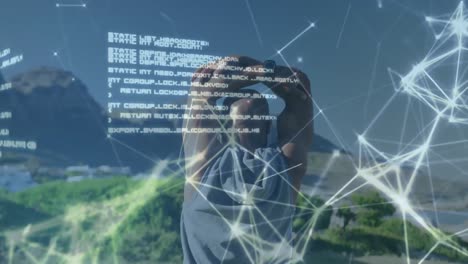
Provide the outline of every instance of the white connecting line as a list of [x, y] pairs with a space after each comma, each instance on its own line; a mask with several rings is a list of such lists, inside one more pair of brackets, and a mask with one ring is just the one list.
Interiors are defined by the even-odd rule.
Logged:
[[[427, 21], [431, 27], [441, 27], [442, 31], [435, 33], [435, 43], [424, 59], [405, 75], [398, 74], [396, 71], [390, 70], [395, 87], [395, 92], [362, 134], [358, 136], [359, 152], [359, 164], [355, 165], [356, 173], [354, 177], [340, 188], [322, 207], [317, 208], [304, 196], [307, 203], [316, 209], [314, 215], [306, 225], [306, 229], [298, 234], [297, 245], [292, 250], [296, 260], [304, 259], [308, 243], [311, 239], [319, 216], [327, 206], [336, 204], [364, 186], [371, 186], [385, 195], [391, 204], [396, 205], [401, 212], [404, 225], [403, 235], [405, 242], [406, 255], [405, 262], [411, 264], [411, 247], [408, 234], [407, 220], [411, 220], [428, 233], [435, 241], [434, 246], [417, 262], [423, 264], [438, 247], [446, 247], [468, 257], [468, 251], [456, 243], [455, 236], [468, 234], [468, 228], [451, 235], [446, 235], [421, 214], [419, 205], [410, 199], [420, 169], [431, 164], [428, 160], [428, 153], [437, 147], [467, 142], [465, 140], [434, 144], [435, 135], [440, 129], [443, 121], [456, 125], [468, 125], [468, 80], [464, 80], [464, 74], [468, 65], [463, 58], [468, 49], [464, 44], [468, 37], [468, 18], [465, 14], [465, 4], [460, 3], [453, 15], [446, 19], [427, 17]], [[372, 144], [372, 139], [366, 135], [397, 95], [401, 94], [416, 99], [433, 112], [434, 116], [408, 144], [400, 142], [400, 152], [396, 154], [387, 153]], [[279, 249], [287, 244], [287, 237], [276, 243], [270, 243], [257, 236], [242, 229], [241, 218], [249, 217], [258, 223], [268, 225], [276, 235], [280, 236], [275, 226], [255, 205], [249, 204], [244, 207], [238, 221], [223, 218], [231, 229], [232, 237], [237, 239], [248, 255], [250, 251], [246, 248], [254, 248], [256, 252], [248, 257], [254, 263], [266, 262], [271, 258], [278, 257]], [[141, 190], [137, 190], [123, 197], [104, 204], [104, 208], [110, 208], [119, 221], [109, 224], [110, 228], [103, 224], [104, 234], [116, 232], [118, 225], [155, 194], [153, 186], [143, 185]], [[446, 68], [449, 58], [455, 59], [452, 84], [437, 80], [440, 74], [438, 67]], [[289, 64], [281, 53], [316, 25], [312, 23], [277, 52], [289, 67]], [[102, 208], [86, 203], [81, 210], [87, 210], [100, 217], [105, 218], [101, 213]], [[278, 172], [270, 166], [270, 160], [263, 160], [262, 165], [274, 171], [274, 176], [283, 177], [283, 171]], [[413, 164], [410, 175], [406, 175], [401, 167], [406, 164]], [[338, 156], [331, 156], [324, 173], [330, 167]], [[320, 107], [318, 112], [332, 128], [331, 124]], [[365, 182], [357, 188], [351, 184], [359, 180]], [[78, 254], [63, 256], [67, 259], [82, 257]], [[56, 7], [87, 7], [82, 5], [61, 5]], [[30, 243], [21, 249], [26, 252], [26, 247], [31, 248], [38, 247]], [[145, 155], [127, 145], [124, 146], [143, 156]], [[50, 253], [46, 256], [59, 254], [51, 247]], [[124, 212], [120, 211], [123, 204], [129, 207]], [[245, 198], [249, 201], [249, 193], [241, 193]], [[184, 168], [180, 168], [174, 175], [183, 173]], [[202, 184], [203, 188], [216, 188], [205, 184]], [[167, 164], [174, 163], [178, 164], [179, 160], [164, 163]], [[206, 199], [199, 189], [195, 188], [202, 197]], [[115, 143], [124, 143], [110, 137]], [[378, 0], [378, 5], [382, 8], [382, 1]], [[159, 166], [157, 173], [165, 169]], [[34, 260], [34, 263], [46, 263], [42, 261]], [[134, 206], [134, 201], [139, 201], [138, 206]], [[74, 216], [66, 219], [75, 219], [79, 216]], [[221, 154], [219, 151], [212, 159]], [[188, 180], [187, 184], [194, 184]], [[394, 178], [394, 182], [389, 181]]]
[[[464, 3], [461, 1], [454, 13], [446, 19], [426, 17], [429, 26], [442, 28], [439, 34], [435, 31], [435, 43], [423, 60], [419, 63], [406, 75], [401, 75], [390, 69], [392, 80], [400, 80], [394, 83], [396, 93], [406, 95], [419, 101], [433, 111], [434, 116], [424, 128], [424, 133], [418, 133], [415, 139], [422, 137], [420, 145], [403, 146], [406, 151], [390, 157], [369, 142], [364, 134], [359, 136], [360, 155], [376, 160], [385, 158], [385, 162], [375, 162], [374, 166], [367, 165], [357, 168], [356, 178], [362, 179], [388, 197], [401, 211], [404, 222], [404, 235], [406, 247], [406, 262], [410, 264], [410, 243], [408, 237], [406, 219], [411, 219], [432, 236], [436, 242], [431, 249], [418, 263], [423, 263], [438, 247], [445, 246], [463, 255], [468, 256], [468, 250], [459, 246], [452, 237], [446, 235], [440, 230], [432, 225], [426, 218], [419, 214], [417, 208], [413, 206], [409, 197], [416, 187], [415, 183], [421, 168], [432, 165], [428, 157], [432, 149], [436, 133], [440, 131], [443, 121], [455, 125], [468, 125], [468, 80], [464, 79], [468, 64], [463, 59], [467, 54], [468, 49], [465, 45], [468, 35], [468, 20]], [[404, 164], [410, 163], [415, 166], [407, 179], [400, 168]], [[452, 80], [439, 80], [444, 73], [447, 78], [446, 67], [454, 66], [449, 76]], [[396, 187], [389, 183], [388, 177], [394, 177], [397, 183]], [[396, 97], [392, 96], [387, 105]]]
[[78, 4], [64, 3], [56, 3], [56, 7], [59, 8], [86, 8], [87, 6], [87, 4], [83, 2], [82, 2]]

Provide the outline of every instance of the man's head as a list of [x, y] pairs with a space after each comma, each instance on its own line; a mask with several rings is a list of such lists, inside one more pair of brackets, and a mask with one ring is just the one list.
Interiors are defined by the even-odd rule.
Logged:
[[248, 89], [243, 89], [242, 92], [252, 94], [247, 98], [238, 99], [236, 98], [226, 98], [223, 105], [228, 106], [230, 118], [230, 121], [227, 126], [236, 129], [259, 129], [259, 133], [235, 133], [230, 135], [235, 141], [237, 143], [249, 150], [253, 151], [257, 148], [266, 147], [268, 140], [268, 135], [270, 130], [271, 122], [267, 120], [256, 120], [246, 119], [247, 116], [253, 117], [254, 115], [261, 116], [265, 116], [269, 115], [269, 108], [267, 100], [262, 97], [258, 99], [260, 93], [254, 90]]

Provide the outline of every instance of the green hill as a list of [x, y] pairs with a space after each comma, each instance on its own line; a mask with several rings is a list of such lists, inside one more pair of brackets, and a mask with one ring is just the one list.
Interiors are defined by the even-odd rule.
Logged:
[[[58, 182], [51, 182], [20, 193], [0, 193], [0, 263], [128, 263], [182, 263], [182, 252], [179, 233], [180, 217], [183, 195], [183, 178], [133, 180], [124, 176], [99, 180], [88, 180], [76, 183]], [[333, 208], [326, 208], [324, 218], [317, 222], [324, 231], [312, 239], [306, 258], [311, 257], [319, 252], [352, 253], [357, 255], [401, 255], [404, 248], [402, 237], [402, 223], [391, 219], [376, 227], [355, 226], [344, 231], [337, 227], [329, 227], [329, 217], [334, 213]], [[294, 230], [303, 230], [314, 216], [314, 206], [320, 206], [321, 200], [317, 198], [310, 198], [314, 205], [299, 201]], [[411, 251], [425, 252], [432, 246], [430, 238], [416, 227], [410, 225]], [[435, 251], [442, 256], [454, 260], [467, 260], [450, 250], [441, 248]], [[453, 243], [467, 245], [457, 239]]]
[[2, 194], [1, 207], [7, 217], [1, 220], [2, 237], [0, 239], [0, 263], [7, 263], [11, 260], [15, 263], [34, 263], [42, 261], [46, 263], [88, 263], [93, 260], [99, 263], [111, 263], [118, 259], [120, 263], [136, 263], [149, 261], [176, 263], [181, 261], [181, 251], [178, 230], [183, 193], [182, 189], [183, 183], [182, 179], [160, 180], [145, 180], [137, 181], [122, 177], [108, 179], [83, 181], [77, 183], [55, 182], [45, 184], [23, 192], [12, 194]]
[[21, 204], [16, 203], [6, 198], [0, 198], [0, 232], [8, 229], [12, 229], [24, 227], [28, 225], [48, 219], [49, 215], [38, 211], [32, 208], [27, 207]]

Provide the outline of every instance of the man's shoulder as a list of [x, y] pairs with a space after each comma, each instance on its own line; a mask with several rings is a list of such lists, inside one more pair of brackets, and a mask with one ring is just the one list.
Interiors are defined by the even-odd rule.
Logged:
[[260, 148], [255, 149], [255, 151], [250, 151], [246, 149], [241, 146], [232, 146], [228, 147], [223, 151], [219, 157], [219, 159], [220, 159], [227, 156], [242, 156], [247, 154], [251, 154], [251, 156], [258, 157], [268, 157], [282, 156], [283, 154], [282, 150], [281, 149], [278, 145], [268, 145], [268, 146]]

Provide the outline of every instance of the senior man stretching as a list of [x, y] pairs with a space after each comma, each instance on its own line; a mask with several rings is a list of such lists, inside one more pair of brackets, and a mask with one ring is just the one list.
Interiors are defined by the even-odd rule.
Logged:
[[[307, 161], [306, 156], [312, 140], [313, 131], [312, 120], [312, 100], [310, 94], [310, 83], [306, 76], [298, 70], [277, 66], [271, 61], [263, 63], [248, 57], [228, 57], [200, 68], [195, 72], [188, 104], [191, 108], [186, 112], [187, 116], [196, 118], [185, 119], [183, 139], [186, 167], [186, 183], [184, 191], [184, 201], [181, 219], [181, 233], [184, 258], [184, 263], [292, 263], [297, 261], [292, 243], [292, 220], [295, 210], [295, 202], [306, 168]], [[277, 144], [268, 146], [268, 136], [271, 126], [270, 118], [258, 118], [269, 116], [269, 104], [258, 91], [250, 89], [242, 89], [258, 83], [263, 83], [285, 102], [285, 108], [277, 118]], [[223, 104], [218, 102], [224, 98]]]

